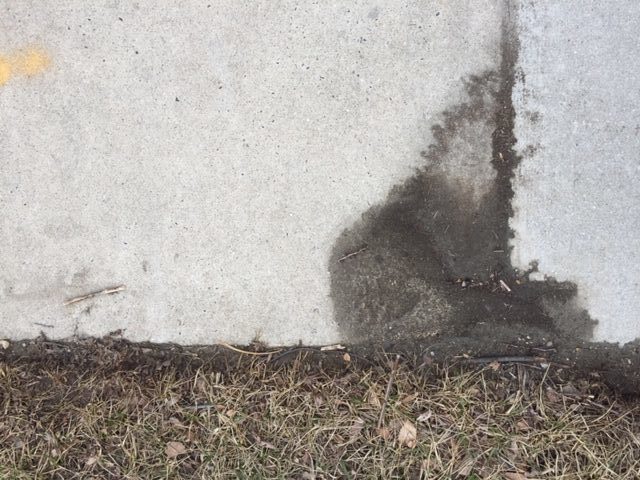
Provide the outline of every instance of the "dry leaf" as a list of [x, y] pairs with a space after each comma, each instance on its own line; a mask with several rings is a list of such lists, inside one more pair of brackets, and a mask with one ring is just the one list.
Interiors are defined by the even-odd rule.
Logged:
[[391, 431], [386, 427], [382, 427], [377, 430], [377, 434], [385, 440], [389, 440], [391, 436]]
[[563, 386], [561, 390], [564, 395], [573, 396], [579, 396], [580, 392], [576, 387], [569, 383], [569, 384]]
[[7, 350], [10, 346], [10, 342], [8, 340], [4, 339], [2, 340], [0, 340], [0, 348]]
[[230, 409], [226, 411], [225, 414], [229, 419], [233, 419], [234, 417], [237, 413], [237, 411], [232, 409]]
[[209, 389], [208, 390], [207, 382], [202, 378], [198, 378], [195, 383], [195, 390], [203, 394], [208, 393]]
[[313, 397], [313, 401], [316, 408], [318, 408], [325, 404], [325, 400], [324, 397], [320, 394], [314, 394]]
[[301, 461], [303, 465], [307, 465], [313, 467], [314, 463], [315, 463], [311, 454], [307, 451], [305, 451], [301, 459]]
[[494, 361], [490, 363], [489, 362], [488, 367], [489, 367], [494, 371], [495, 371], [499, 370], [501, 365], [500, 364], [498, 361]]
[[400, 444], [406, 446], [413, 449], [416, 445], [417, 430], [414, 424], [409, 421], [405, 421], [403, 424], [398, 436], [398, 440]]
[[351, 426], [350, 425], [349, 432], [350, 438], [347, 444], [351, 444], [358, 440], [364, 427], [365, 423], [363, 419], [357, 418]]
[[168, 458], [175, 458], [178, 456], [186, 453], [186, 449], [184, 445], [179, 442], [172, 441], [168, 442], [166, 447], [165, 452]]
[[345, 362], [349, 362], [351, 361], [351, 357], [350, 357], [349, 353], [344, 353], [343, 355], [343, 359]]
[[185, 428], [185, 427], [179, 419], [175, 417], [170, 417], [168, 421], [170, 425], [171, 425], [178, 428]]
[[546, 396], [549, 401], [554, 403], [560, 401], [560, 397], [558, 393], [553, 390], [552, 388], [548, 387], [546, 390]]
[[429, 411], [424, 412], [417, 417], [417, 422], [422, 423], [426, 423], [432, 416], [433, 415], [431, 410], [427, 410]]
[[378, 395], [373, 388], [370, 388], [367, 394], [367, 402], [372, 406], [377, 409], [381, 408], [382, 403]]
[[507, 455], [512, 462], [514, 462], [519, 458], [519, 454], [520, 454], [518, 445], [516, 441], [512, 440], [510, 444], [509, 448], [507, 452]]
[[520, 431], [528, 431], [530, 428], [528, 424], [525, 420], [519, 420], [516, 424], [517, 430]]
[[481, 391], [477, 388], [475, 387], [471, 387], [467, 389], [467, 391], [468, 393], [473, 396], [479, 396], [480, 392]]
[[406, 396], [400, 400], [400, 404], [401, 403], [405, 405], [409, 405], [414, 402], [418, 395], [419, 394], [415, 393], [414, 394]]
[[93, 465], [98, 462], [98, 457], [96, 456], [90, 456], [85, 462], [85, 466], [88, 467], [92, 466]]
[[464, 460], [462, 467], [458, 470], [457, 474], [464, 477], [468, 477], [471, 473], [472, 472], [475, 461], [472, 457], [469, 457]]
[[272, 450], [276, 450], [276, 447], [271, 443], [263, 440], [258, 436], [256, 434], [255, 438], [256, 444], [261, 447]]
[[527, 480], [527, 476], [524, 474], [517, 472], [506, 472], [505, 471], [504, 476], [506, 480]]
[[421, 470], [426, 473], [433, 469], [433, 468], [438, 464], [431, 459], [430, 458], [423, 460], [421, 463]]

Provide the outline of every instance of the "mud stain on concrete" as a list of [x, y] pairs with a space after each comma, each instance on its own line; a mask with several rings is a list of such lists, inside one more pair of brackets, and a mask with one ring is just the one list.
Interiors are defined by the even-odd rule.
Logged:
[[511, 99], [518, 49], [517, 34], [509, 11], [503, 24], [502, 60], [499, 70], [483, 72], [462, 81], [460, 101], [442, 113], [440, 122], [432, 127], [434, 141], [421, 153], [425, 164], [402, 184], [394, 187], [384, 202], [364, 212], [360, 220], [342, 233], [336, 242], [330, 259], [331, 291], [337, 321], [343, 338], [354, 343], [395, 343], [404, 339], [414, 340], [435, 337], [491, 338], [507, 341], [523, 335], [539, 338], [557, 338], [590, 339], [594, 323], [576, 300], [576, 285], [551, 281], [529, 282], [527, 272], [518, 272], [511, 266], [509, 240], [512, 235], [509, 225], [513, 193], [511, 181], [520, 158], [514, 151], [515, 140], [513, 132], [515, 113]]

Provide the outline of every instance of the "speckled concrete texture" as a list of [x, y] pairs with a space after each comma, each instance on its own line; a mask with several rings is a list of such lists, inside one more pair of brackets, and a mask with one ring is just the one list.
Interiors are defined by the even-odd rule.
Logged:
[[[462, 78], [496, 68], [500, 61], [501, 3], [488, 0], [405, 2], [340, 1], [329, 4], [296, 1], [218, 2], [186, 1], [172, 7], [163, 2], [8, 2], [0, 14], [0, 149], [3, 158], [0, 167], [0, 336], [19, 338], [39, 336], [103, 335], [120, 328], [129, 340], [185, 343], [248, 342], [257, 337], [271, 344], [303, 343], [318, 344], [340, 341], [329, 296], [328, 262], [335, 238], [367, 208], [385, 198], [391, 186], [407, 176], [423, 161], [419, 153], [432, 141], [431, 126], [440, 111], [460, 99]], [[63, 302], [84, 294], [124, 285], [126, 290], [65, 306]]]
[[640, 187], [640, 102], [637, 86], [640, 81], [640, 47], [637, 32], [640, 27], [640, 2], [618, 0], [610, 2], [586, 1], [522, 2], [519, 11], [520, 48], [519, 57], [520, 80], [512, 94], [517, 114], [515, 130], [519, 151], [523, 157], [514, 184], [516, 194], [513, 204], [515, 216], [510, 223], [516, 234], [513, 244], [513, 263], [525, 269], [532, 260], [538, 263], [537, 279], [549, 276], [576, 284], [581, 304], [597, 322], [594, 334], [595, 340], [627, 342], [640, 337]]

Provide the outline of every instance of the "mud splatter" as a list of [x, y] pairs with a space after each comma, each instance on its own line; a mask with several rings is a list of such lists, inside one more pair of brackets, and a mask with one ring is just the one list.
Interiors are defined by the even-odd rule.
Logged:
[[345, 339], [354, 343], [384, 343], [438, 336], [511, 339], [524, 334], [542, 338], [568, 336], [578, 339], [590, 339], [594, 323], [575, 301], [576, 287], [569, 283], [529, 282], [527, 272], [517, 272], [511, 264], [509, 243], [513, 172], [520, 160], [514, 150], [515, 140], [513, 132], [515, 114], [511, 99], [519, 43], [509, 13], [503, 25], [502, 60], [500, 70], [483, 72], [462, 81], [462, 101], [442, 113], [440, 122], [432, 127], [434, 141], [422, 154], [424, 165], [402, 184], [393, 188], [384, 202], [366, 211], [359, 222], [343, 232], [337, 240], [330, 260], [331, 290], [337, 322]]

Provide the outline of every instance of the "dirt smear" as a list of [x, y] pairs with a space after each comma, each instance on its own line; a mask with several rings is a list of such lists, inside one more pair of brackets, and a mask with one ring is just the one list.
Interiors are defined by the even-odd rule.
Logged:
[[440, 122], [431, 127], [434, 141], [421, 153], [425, 163], [406, 181], [392, 188], [384, 202], [371, 208], [336, 240], [330, 261], [331, 291], [336, 319], [343, 337], [354, 344], [381, 344], [385, 346], [413, 343], [463, 345], [476, 352], [502, 352], [509, 346], [522, 350], [535, 345], [560, 345], [573, 352], [567, 359], [575, 358], [575, 348], [593, 348], [608, 354], [595, 353], [585, 366], [615, 362], [630, 352], [614, 345], [589, 343], [595, 322], [579, 304], [576, 285], [567, 282], [529, 281], [529, 272], [518, 272], [511, 264], [509, 240], [514, 236], [509, 226], [514, 171], [522, 159], [515, 151], [514, 121], [515, 113], [511, 96], [516, 77], [516, 63], [519, 48], [514, 9], [506, 7], [502, 30], [502, 58], [499, 70], [482, 72], [463, 80], [461, 99], [442, 113]]

